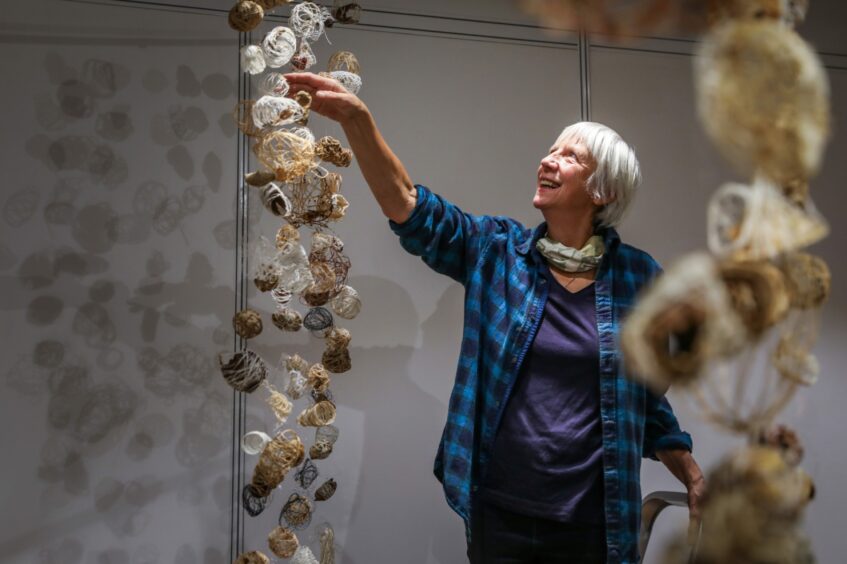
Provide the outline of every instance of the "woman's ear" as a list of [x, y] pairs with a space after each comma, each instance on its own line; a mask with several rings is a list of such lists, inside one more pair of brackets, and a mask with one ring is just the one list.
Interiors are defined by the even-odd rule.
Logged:
[[604, 197], [597, 194], [592, 194], [591, 197], [593, 203], [598, 207], [602, 207], [611, 203], [615, 201], [616, 197], [612, 195]]

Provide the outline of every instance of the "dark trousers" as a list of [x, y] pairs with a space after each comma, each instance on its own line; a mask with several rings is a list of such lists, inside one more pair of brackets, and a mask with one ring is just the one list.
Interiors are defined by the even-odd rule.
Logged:
[[471, 541], [468, 547], [469, 564], [604, 564], [606, 551], [604, 526], [577, 525], [517, 514], [480, 501], [474, 509], [471, 521]]

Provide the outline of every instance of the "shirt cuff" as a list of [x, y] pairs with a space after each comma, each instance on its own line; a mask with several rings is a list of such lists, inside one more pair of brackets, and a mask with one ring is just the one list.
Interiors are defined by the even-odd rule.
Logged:
[[656, 453], [660, 451], [673, 450], [686, 450], [692, 453], [693, 447], [692, 439], [689, 433], [682, 431], [674, 433], [670, 433], [661, 437], [656, 441], [650, 458], [657, 459]]
[[389, 225], [393, 232], [399, 236], [403, 237], [413, 233], [425, 222], [427, 216], [426, 209], [431, 206], [430, 202], [434, 198], [429, 189], [422, 185], [416, 184], [416, 201], [415, 206], [410, 215], [403, 223], [397, 223], [389, 219]]

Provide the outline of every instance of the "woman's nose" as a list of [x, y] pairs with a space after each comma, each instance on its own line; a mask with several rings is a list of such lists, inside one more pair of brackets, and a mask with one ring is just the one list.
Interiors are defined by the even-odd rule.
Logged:
[[548, 169], [555, 169], [556, 165], [556, 160], [554, 159], [549, 155], [542, 158], [541, 163], [542, 167]]

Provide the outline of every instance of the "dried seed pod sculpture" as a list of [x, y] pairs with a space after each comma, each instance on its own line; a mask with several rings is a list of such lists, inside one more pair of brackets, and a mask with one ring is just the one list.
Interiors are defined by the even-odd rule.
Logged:
[[278, 423], [281, 424], [285, 423], [293, 408], [291, 401], [281, 392], [265, 380], [265, 386], [269, 394], [269, 395], [266, 401], [276, 417]]
[[273, 438], [264, 448], [255, 467], [251, 483], [259, 496], [266, 497], [282, 482], [289, 470], [300, 463], [304, 456], [304, 447], [296, 433], [292, 429], [287, 429], [279, 435]]
[[319, 536], [320, 546], [320, 564], [335, 564], [335, 552], [334, 531], [329, 524], [325, 524], [322, 528]]
[[283, 308], [272, 314], [272, 320], [275, 326], [281, 330], [294, 332], [299, 330], [302, 326], [302, 316], [296, 311], [289, 308]]
[[255, 353], [248, 350], [227, 356], [221, 353], [218, 358], [223, 378], [232, 387], [238, 391], [248, 393], [255, 391], [268, 375], [268, 368], [264, 361]]
[[292, 557], [300, 546], [297, 537], [293, 531], [278, 525], [268, 536], [268, 542], [269, 548], [274, 554], [280, 558], [288, 559]]
[[341, 144], [337, 139], [328, 136], [320, 139], [317, 144], [315, 150], [317, 157], [324, 161], [335, 165], [339, 167], [349, 167], [352, 161], [352, 151], [348, 149], [344, 149]]
[[669, 564], [727, 562], [810, 563], [815, 561], [809, 541], [801, 531], [800, 522], [805, 508], [813, 496], [814, 486], [808, 475], [800, 469], [787, 463], [779, 449], [759, 446], [751, 446], [729, 455], [708, 476], [709, 491], [702, 507], [703, 531], [695, 555], [690, 559], [677, 547], [672, 547], [663, 560]]
[[296, 474], [295, 479], [300, 486], [304, 489], [308, 489], [317, 478], [319, 476], [319, 472], [317, 468], [311, 460], [308, 457]]
[[324, 501], [329, 499], [335, 492], [337, 488], [337, 483], [333, 479], [329, 479], [320, 486], [319, 486], [315, 492], [315, 501]]
[[247, 32], [258, 26], [264, 18], [264, 10], [258, 3], [248, 0], [243, 0], [236, 3], [230, 11], [228, 19], [230, 27], [240, 32]]
[[238, 556], [234, 562], [234, 564], [270, 564], [270, 560], [267, 556], [262, 553], [258, 551], [248, 551], [250, 552], [243, 553]]
[[733, 21], [720, 26], [707, 36], [698, 58], [696, 68], [698, 103], [702, 123], [718, 148], [745, 174], [760, 173], [780, 187], [798, 178], [807, 179], [818, 170], [829, 129], [828, 83], [825, 72], [814, 52], [793, 30], [776, 22], [764, 21]]
[[298, 417], [298, 423], [302, 426], [314, 426], [316, 427], [333, 424], [336, 414], [336, 407], [332, 402], [324, 400], [318, 402], [314, 405], [304, 410]]
[[282, 509], [279, 520], [280, 524], [285, 523], [292, 529], [299, 530], [307, 527], [311, 520], [313, 508], [312, 504], [309, 499], [297, 493], [292, 493], [288, 500]]
[[276, 72], [272, 72], [263, 76], [259, 84], [259, 91], [265, 95], [284, 96], [289, 92], [290, 85], [284, 75]]
[[266, 69], [266, 63], [264, 55], [261, 47], [254, 45], [247, 45], [242, 47], [240, 53], [242, 69], [249, 74], [260, 74]]
[[[342, 318], [353, 319], [362, 307], [358, 295], [346, 283], [351, 261], [344, 255], [341, 240], [327, 232], [327, 226], [344, 218], [350, 202], [340, 193], [341, 176], [318, 165], [345, 167], [351, 165], [353, 153], [329, 136], [317, 141], [308, 124], [313, 98], [308, 91], [293, 92], [282, 71], [273, 70], [289, 65], [296, 71], [304, 71], [318, 63], [311, 46], [335, 23], [357, 22], [362, 8], [356, 3], [336, 2], [331, 11], [309, 1], [293, 4], [287, 26], [276, 26], [265, 34], [260, 44], [242, 47], [242, 69], [257, 76], [259, 98], [239, 101], [234, 113], [239, 130], [251, 139], [252, 150], [261, 167], [245, 175], [244, 184], [253, 187], [263, 206], [282, 223], [273, 241], [261, 236], [253, 251], [249, 275], [259, 290], [268, 293], [273, 304], [271, 322], [282, 331], [297, 331], [303, 327], [327, 341], [322, 363], [312, 365], [296, 354], [283, 358], [282, 365], [289, 377], [283, 392], [267, 380], [271, 370], [257, 354], [248, 350], [219, 361], [225, 380], [238, 391], [252, 392], [263, 383], [267, 391], [266, 403], [278, 423], [273, 438], [257, 430], [242, 437], [243, 452], [259, 456], [250, 482], [242, 490], [241, 503], [249, 515], [259, 515], [270, 502], [270, 494], [296, 466], [295, 482], [302, 489], [312, 488], [319, 473], [315, 462], [328, 457], [338, 436], [338, 429], [331, 425], [337, 415], [329, 375], [350, 370], [350, 331], [335, 327], [331, 308]], [[282, 509], [279, 527], [270, 532], [267, 543], [273, 554], [297, 564], [319, 564], [313, 553], [300, 544], [293, 530], [308, 527], [313, 510], [309, 497], [293, 493]], [[290, 0], [238, 1], [229, 16], [230, 25], [241, 32], [255, 29], [267, 13]], [[354, 54], [342, 50], [331, 56], [326, 72], [354, 94], [361, 88], [360, 66]], [[304, 462], [305, 448], [294, 430], [284, 428], [297, 400], [309, 403], [299, 408], [298, 425], [317, 427], [309, 459]], [[255, 310], [243, 310], [232, 319], [237, 333], [246, 339], [258, 336], [263, 322]], [[328, 524], [321, 535], [321, 564], [334, 563], [334, 536]], [[327, 500], [336, 488], [332, 479], [319, 487], [314, 499]], [[259, 551], [243, 554], [238, 563], [269, 562]], [[309, 252], [303, 247], [299, 230], [302, 226], [312, 230]], [[294, 295], [310, 309], [297, 311], [291, 302]]]
[[301, 546], [293, 556], [290, 560], [291, 564], [319, 564], [318, 560], [314, 555], [310, 548], [306, 546]]
[[261, 514], [267, 506], [269, 499], [269, 497], [259, 495], [259, 491], [251, 484], [246, 484], [242, 490], [242, 505], [247, 513], [252, 517], [255, 517]]
[[[262, 42], [262, 47], [267, 65], [273, 68], [278, 68], [288, 64], [295, 52], [297, 40], [293, 30], [283, 26], [277, 26], [266, 34]], [[287, 91], [287, 87], [285, 92], [278, 94], [274, 88], [273, 92], [279, 96], [284, 96]]]
[[263, 327], [260, 314], [254, 310], [250, 309], [246, 309], [236, 313], [233, 318], [233, 326], [236, 333], [241, 337], [245, 339], [250, 339], [259, 335], [262, 331]]

